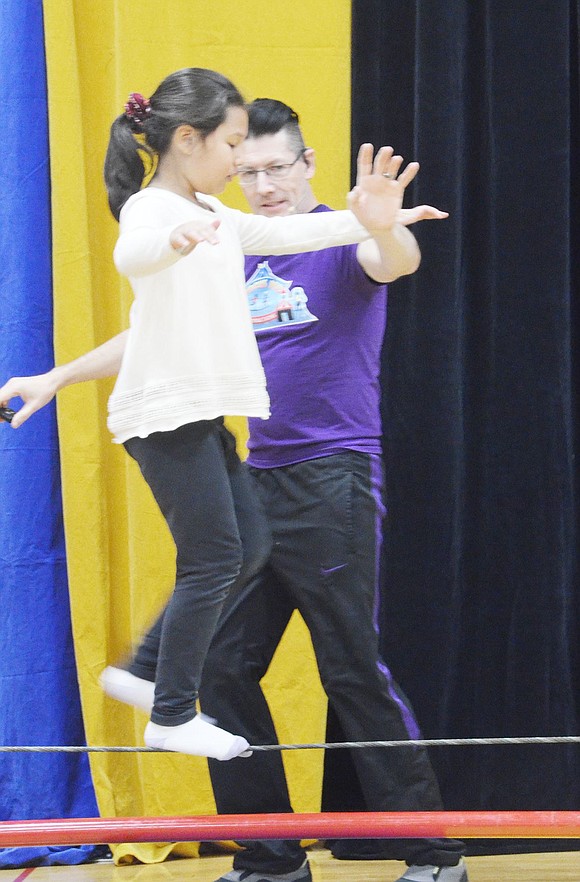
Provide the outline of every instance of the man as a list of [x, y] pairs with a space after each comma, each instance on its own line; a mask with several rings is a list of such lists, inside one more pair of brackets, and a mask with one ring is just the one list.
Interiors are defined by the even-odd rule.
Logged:
[[[250, 420], [249, 463], [272, 528], [273, 548], [267, 566], [248, 584], [242, 585], [228, 599], [205, 664], [200, 695], [203, 711], [255, 745], [276, 742], [276, 734], [260, 684], [294, 609], [299, 609], [310, 631], [323, 685], [347, 741], [406, 739], [419, 736], [415, 720], [379, 655], [375, 615], [383, 503], [379, 393], [379, 364], [386, 319], [386, 283], [417, 269], [420, 257], [416, 241], [403, 224], [426, 217], [445, 217], [444, 213], [424, 207], [415, 209], [379, 239], [316, 253], [279, 257], [246, 258], [248, 297], [271, 399], [272, 416], [268, 421]], [[317, 202], [310, 183], [315, 171], [314, 151], [304, 145], [297, 115], [283, 103], [262, 98], [251, 104], [249, 135], [239, 153], [238, 177], [253, 212], [269, 216], [329, 210]], [[437, 782], [424, 749], [353, 749], [352, 756], [367, 811], [438, 810], [442, 808]], [[218, 813], [291, 812], [281, 755], [276, 750], [222, 763], [209, 762]], [[311, 882], [305, 853], [297, 841], [247, 841], [234, 858], [234, 869], [219, 882]], [[408, 867], [397, 882], [467, 882], [462, 843], [452, 840], [390, 840], [390, 857], [407, 861]], [[161, 618], [144, 640], [130, 666], [130, 685], [105, 679], [104, 688], [116, 697], [146, 708], [150, 704]], [[97, 350], [97, 370], [89, 354], [54, 380], [51, 392], [71, 382], [108, 375], [125, 343], [122, 335]], [[0, 403], [17, 394], [27, 399], [25, 417], [44, 402], [17, 380], [0, 389]], [[392, 156], [386, 175], [396, 181], [403, 159]]]

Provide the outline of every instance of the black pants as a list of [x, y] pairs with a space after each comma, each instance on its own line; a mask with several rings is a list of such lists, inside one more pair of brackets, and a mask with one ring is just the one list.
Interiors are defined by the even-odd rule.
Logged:
[[151, 718], [156, 723], [175, 726], [194, 717], [203, 664], [226, 597], [238, 581], [245, 583], [267, 560], [270, 547], [269, 529], [248, 470], [235, 453], [235, 440], [219, 419], [188, 424], [174, 431], [155, 433], [146, 438], [132, 438], [124, 446], [138, 463], [167, 522], [176, 546], [176, 587], [162, 616], [142, 643], [131, 669], [133, 673], [155, 681], [155, 703]]
[[[406, 739], [419, 736], [415, 720], [379, 655], [375, 616], [382, 513], [380, 460], [363, 454], [347, 452], [286, 467], [253, 471], [272, 528], [273, 548], [268, 564], [255, 580], [229, 595], [206, 660], [200, 693], [202, 709], [226, 727], [256, 744], [274, 743], [277, 734], [260, 684], [294, 609], [299, 609], [311, 633], [322, 682], [347, 741]], [[411, 747], [391, 749], [374, 748], [351, 751], [367, 810], [389, 811], [440, 810], [442, 806], [438, 786], [425, 749]], [[266, 752], [224, 763], [210, 761], [210, 771], [219, 814], [292, 811], [280, 752]], [[245, 848], [234, 856], [235, 868], [282, 873], [298, 869], [305, 855], [298, 841], [267, 841], [242, 842]], [[391, 840], [392, 857], [414, 863], [454, 866], [465, 849], [457, 840], [423, 839], [419, 840]]]
[[[344, 453], [279, 469], [253, 470], [273, 533], [273, 549], [268, 563], [254, 580], [237, 579], [228, 596], [204, 665], [200, 694], [202, 709], [224, 726], [257, 744], [274, 743], [278, 737], [260, 683], [295, 607], [300, 610], [310, 630], [322, 681], [346, 740], [403, 740], [419, 735], [414, 717], [379, 655], [375, 621], [378, 558], [381, 539], [381, 465], [378, 459], [355, 453]], [[425, 750], [415, 748], [377, 749], [352, 750], [352, 757], [367, 809], [391, 811], [438, 810], [442, 807], [437, 783]], [[218, 813], [292, 812], [281, 756], [278, 752], [267, 752], [225, 763], [209, 762]], [[305, 858], [300, 843], [288, 840], [244, 841], [245, 848], [234, 856], [235, 868], [283, 874], [298, 868]], [[391, 857], [412, 863], [455, 865], [465, 848], [457, 840], [423, 839], [419, 840], [390, 840]], [[162, 616], [141, 646], [130, 669], [139, 676], [154, 680], [157, 646], [163, 622]], [[251, 517], [242, 509], [239, 513], [240, 531], [251, 541]]]

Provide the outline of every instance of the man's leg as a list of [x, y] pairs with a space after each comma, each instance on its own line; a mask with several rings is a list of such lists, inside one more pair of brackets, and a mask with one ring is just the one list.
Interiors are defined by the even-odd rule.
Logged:
[[[267, 567], [255, 580], [232, 595], [226, 603], [204, 667], [200, 695], [202, 711], [217, 719], [219, 726], [231, 727], [246, 737], [250, 744], [269, 744], [278, 742], [273, 720], [260, 684], [284, 632], [294, 608], [285, 589]], [[252, 757], [223, 764], [210, 761], [209, 766], [217, 807], [219, 814], [285, 812], [292, 810], [280, 751], [254, 753]], [[244, 849], [234, 856], [234, 880], [246, 872], [256, 872], [266, 879], [281, 874], [291, 874], [288, 882], [309, 878], [308, 868], [294, 875], [304, 864], [305, 854], [299, 842], [287, 840], [268, 840], [264, 841], [243, 841]]]
[[[345, 453], [266, 472], [258, 478], [269, 499], [269, 513], [274, 540], [271, 564], [279, 577], [284, 578], [310, 630], [319, 667], [322, 682], [347, 740], [357, 741], [403, 739], [420, 736], [416, 722], [379, 654], [375, 617], [377, 597], [377, 565], [381, 534], [381, 460], [356, 453]], [[352, 757], [368, 810], [408, 811], [441, 809], [441, 802], [438, 785], [425, 749], [353, 749]], [[464, 850], [463, 844], [453, 840], [421, 840], [391, 840], [392, 857], [412, 863], [454, 866]]]
[[[358, 812], [367, 810], [366, 800], [362, 791], [352, 756], [353, 750], [325, 750], [321, 807], [322, 812]], [[335, 858], [347, 860], [385, 860], [391, 858], [391, 848], [389, 839], [327, 839], [325, 844]], [[348, 741], [330, 701], [328, 707], [325, 740], [330, 743]]]

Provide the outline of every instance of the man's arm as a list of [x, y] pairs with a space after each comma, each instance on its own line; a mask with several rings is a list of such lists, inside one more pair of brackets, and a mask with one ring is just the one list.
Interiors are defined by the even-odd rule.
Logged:
[[420, 251], [417, 241], [406, 226], [423, 219], [447, 217], [447, 213], [429, 206], [422, 206], [408, 210], [402, 209], [403, 196], [406, 188], [415, 177], [419, 169], [419, 164], [413, 161], [399, 174], [403, 161], [402, 156], [394, 155], [391, 147], [381, 148], [373, 159], [371, 144], [361, 145], [357, 161], [357, 183], [351, 194], [351, 207], [361, 221], [371, 233], [372, 238], [359, 244], [357, 254], [360, 265], [369, 276], [378, 282], [386, 283], [416, 271], [420, 263]]
[[400, 277], [415, 272], [419, 266], [421, 257], [418, 244], [413, 234], [403, 225], [395, 224], [391, 229], [380, 234], [375, 234], [373, 238], [359, 244], [357, 248], [357, 259], [362, 268], [369, 277], [380, 283], [386, 283], [391, 282]]
[[397, 221], [393, 228], [393, 237], [389, 239], [384, 238], [382, 242], [376, 238], [368, 240], [358, 246], [357, 251], [357, 257], [366, 274], [376, 281], [384, 283], [393, 281], [401, 276], [412, 273], [418, 268], [420, 261], [420, 251], [413, 235], [411, 242], [406, 243], [403, 228], [423, 220], [444, 219], [448, 217], [448, 213], [429, 205], [421, 205], [406, 209], [401, 208], [397, 214]]
[[43, 374], [29, 377], [13, 377], [0, 388], [0, 404], [5, 405], [14, 397], [20, 397], [25, 403], [16, 413], [11, 422], [12, 428], [18, 428], [35, 412], [50, 402], [59, 390], [75, 383], [115, 376], [119, 370], [126, 344], [128, 331], [124, 331], [93, 350], [66, 364], [58, 366]]

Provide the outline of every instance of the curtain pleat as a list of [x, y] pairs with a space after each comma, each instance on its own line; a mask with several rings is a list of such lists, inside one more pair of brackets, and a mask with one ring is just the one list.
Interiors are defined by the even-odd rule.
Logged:
[[[130, 90], [149, 94], [166, 74], [186, 66], [210, 67], [229, 75], [249, 99], [263, 95], [281, 98], [299, 109], [307, 139], [321, 150], [320, 198], [342, 208], [348, 187], [350, 4], [344, 0], [321, 3], [313, 20], [304, 0], [291, 9], [278, 0], [266, 6], [256, 2], [208, 4], [199, 0], [166, 0], [162, 16], [154, 0], [117, 0], [108, 4], [77, 3], [72, 0], [44, 0], [48, 81], [52, 194], [55, 351], [58, 363], [77, 356], [127, 326], [131, 295], [128, 284], [118, 276], [111, 259], [118, 228], [107, 209], [102, 170], [110, 123], [120, 113]], [[167, 598], [174, 574], [174, 550], [169, 534], [137, 469], [121, 447], [112, 444], [106, 426], [106, 403], [112, 384], [108, 381], [63, 390], [57, 402], [62, 465], [64, 510], [73, 629], [87, 739], [91, 745], [141, 744], [146, 716], [103, 697], [97, 678], [106, 664], [122, 662]], [[91, 767], [100, 813], [105, 816], [206, 814], [215, 812], [206, 761], [200, 758], [153, 754], [91, 754]], [[279, 734], [282, 741], [317, 741], [323, 738], [325, 707], [308, 632], [296, 616], [265, 681]], [[319, 808], [322, 756], [296, 750], [285, 759], [296, 810], [311, 811]], [[158, 862], [171, 853], [197, 854], [197, 843], [115, 846], [115, 862]], [[268, 41], [250, 42], [241, 21], [256, 23], [269, 34]], [[230, 205], [245, 207], [241, 192], [233, 184], [224, 196]], [[243, 445], [245, 425], [233, 424]]]
[[[578, 735], [579, 723], [577, 515], [578, 285], [578, 17], [576, 0], [535, 4], [416, 0], [406, 4], [372, 1], [353, 4], [353, 139], [391, 143], [408, 159], [418, 159], [422, 166], [407, 203], [432, 203], [451, 212], [448, 220], [416, 227], [424, 258], [417, 274], [392, 285], [387, 338], [383, 356], [384, 426], [389, 514], [382, 605], [382, 647], [395, 675], [411, 699], [426, 737], [492, 737]], [[436, 748], [431, 752], [448, 809], [577, 809], [580, 804], [580, 754], [577, 746]], [[538, 843], [471, 843], [471, 850], [538, 848]]]

